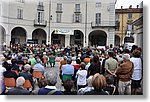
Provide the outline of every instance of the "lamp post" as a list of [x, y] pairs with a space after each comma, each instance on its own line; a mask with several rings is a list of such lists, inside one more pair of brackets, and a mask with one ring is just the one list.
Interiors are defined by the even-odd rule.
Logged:
[[51, 2], [50, 0], [49, 7], [49, 15], [48, 19], [49, 17], [49, 21], [48, 34], [48, 44], [51, 44], [51, 40], [50, 31], [51, 22], [52, 18], [51, 11]]

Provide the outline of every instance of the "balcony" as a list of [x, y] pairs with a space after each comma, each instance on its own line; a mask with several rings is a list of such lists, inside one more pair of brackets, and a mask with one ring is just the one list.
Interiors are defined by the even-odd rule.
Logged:
[[81, 13], [80, 9], [75, 9], [74, 13]]
[[91, 27], [93, 28], [106, 27], [115, 27], [116, 24], [115, 23], [117, 22], [113, 21], [104, 21], [98, 22], [95, 21], [91, 22]]
[[44, 11], [44, 6], [42, 5], [38, 5], [37, 8], [38, 11]]
[[47, 21], [43, 20], [36, 20], [38, 19], [34, 20], [34, 26], [38, 26], [45, 27], [47, 26]]

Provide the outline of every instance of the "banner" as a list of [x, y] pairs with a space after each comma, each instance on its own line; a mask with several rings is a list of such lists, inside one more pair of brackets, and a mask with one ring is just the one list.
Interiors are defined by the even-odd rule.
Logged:
[[55, 34], [70, 35], [74, 35], [74, 30], [68, 29], [55, 29]]

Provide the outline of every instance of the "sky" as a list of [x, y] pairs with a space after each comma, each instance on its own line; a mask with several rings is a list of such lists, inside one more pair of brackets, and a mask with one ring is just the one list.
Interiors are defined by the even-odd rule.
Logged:
[[136, 8], [138, 4], [139, 5], [143, 0], [117, 0], [116, 7], [118, 9], [122, 8], [120, 7], [123, 6], [123, 8], [129, 8], [130, 5], [132, 5], [132, 8]]

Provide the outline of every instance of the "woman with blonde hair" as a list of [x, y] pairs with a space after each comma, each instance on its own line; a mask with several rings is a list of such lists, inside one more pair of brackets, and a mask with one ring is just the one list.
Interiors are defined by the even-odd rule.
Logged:
[[94, 90], [90, 91], [85, 93], [85, 95], [108, 95], [108, 93], [103, 90], [106, 86], [107, 85], [106, 78], [102, 75], [101, 75], [98, 73], [97, 73], [93, 76], [92, 81], [92, 85], [94, 88]]

